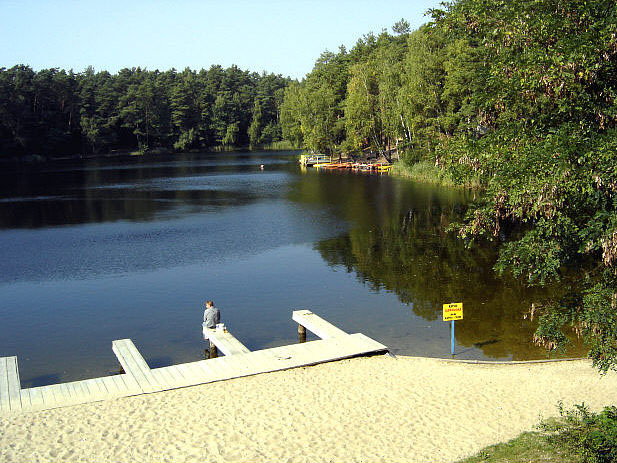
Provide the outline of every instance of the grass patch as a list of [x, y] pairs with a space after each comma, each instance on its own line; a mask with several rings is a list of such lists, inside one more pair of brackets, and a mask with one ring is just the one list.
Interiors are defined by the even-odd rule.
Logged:
[[617, 459], [617, 407], [613, 406], [606, 407], [599, 413], [592, 412], [585, 404], [576, 405], [570, 410], [563, 409], [563, 403], [559, 403], [560, 418], [543, 422], [539, 426], [540, 430], [546, 433], [548, 442], [559, 448], [568, 448], [582, 457], [584, 463], [615, 463]]
[[555, 463], [580, 463], [584, 460], [573, 452], [566, 448], [555, 446], [549, 442], [547, 438], [544, 434], [537, 432], [526, 432], [507, 442], [487, 447], [474, 456], [459, 461], [459, 463], [527, 463], [532, 462]]
[[606, 407], [599, 413], [592, 412], [585, 404], [576, 405], [570, 410], [564, 409], [562, 403], [559, 403], [559, 417], [541, 421], [537, 427], [540, 432], [530, 432], [524, 433], [508, 442], [495, 445], [483, 449], [476, 455], [460, 461], [459, 463], [478, 463], [482, 462], [499, 463], [547, 462], [552, 463], [613, 463], [617, 461], [617, 407], [613, 406]]
[[250, 150], [277, 151], [292, 151], [300, 149], [295, 146], [290, 142], [286, 140], [281, 140], [269, 143], [252, 145], [249, 146]]
[[260, 145], [261, 149], [267, 150], [278, 151], [276, 150], [283, 151], [295, 150], [299, 149], [290, 142], [286, 140], [280, 140], [282, 141], [277, 141], [266, 144]]
[[402, 161], [394, 162], [392, 174], [420, 182], [437, 184], [451, 187], [456, 186], [454, 182], [448, 173], [437, 167], [429, 161], [420, 161], [410, 166]]
[[455, 182], [447, 171], [439, 168], [429, 161], [420, 161], [410, 166], [402, 161], [398, 161], [393, 164], [392, 174], [398, 176], [419, 182], [433, 184], [450, 187], [465, 188], [477, 188], [481, 186], [475, 179], [471, 184], [459, 184]]

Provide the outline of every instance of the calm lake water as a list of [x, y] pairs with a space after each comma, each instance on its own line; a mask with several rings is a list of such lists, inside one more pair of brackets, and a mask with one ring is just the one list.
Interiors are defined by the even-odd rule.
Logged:
[[[0, 356], [17, 355], [23, 387], [98, 376], [118, 371], [119, 365], [111, 349], [112, 339], [131, 338], [152, 367], [197, 360], [203, 357], [201, 326], [204, 301], [213, 298], [231, 332], [252, 350], [297, 342], [296, 324], [290, 318], [293, 309], [307, 308], [349, 332], [361, 332], [387, 345], [397, 354], [450, 357], [449, 324], [441, 321], [442, 303], [464, 301], [465, 319], [456, 324], [457, 359], [533, 359], [546, 357], [544, 350], [532, 346], [533, 323], [521, 317], [535, 296], [513, 281], [497, 279], [493, 271], [494, 252], [491, 247], [469, 250], [443, 229], [460, 215], [469, 199], [464, 192], [417, 184], [386, 176], [300, 170], [293, 152], [266, 153], [254, 152], [137, 157], [55, 162], [22, 169], [3, 166], [0, 182]], [[567, 353], [572, 356], [584, 354], [579, 346]]]

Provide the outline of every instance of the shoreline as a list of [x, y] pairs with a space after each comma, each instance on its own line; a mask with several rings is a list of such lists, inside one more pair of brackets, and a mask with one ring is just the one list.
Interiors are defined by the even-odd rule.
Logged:
[[183, 151], [175, 151], [171, 148], [161, 147], [155, 148], [142, 152], [136, 149], [121, 149], [97, 154], [93, 153], [73, 154], [61, 156], [49, 156], [36, 154], [24, 155], [20, 157], [0, 157], [0, 164], [13, 164], [36, 165], [44, 164], [50, 162], [85, 160], [106, 159], [157, 156], [167, 156], [171, 157], [183, 154], [215, 154], [239, 152], [241, 153], [260, 152], [278, 152], [291, 151], [299, 153], [301, 150], [295, 148], [277, 147], [273, 145], [269, 146], [239, 146], [227, 147], [218, 145], [206, 148]]
[[401, 159], [392, 163], [393, 167], [391, 174], [396, 177], [419, 183], [423, 183], [433, 185], [444, 188], [449, 188], [457, 190], [474, 191], [480, 192], [485, 188], [477, 180], [470, 183], [460, 184], [455, 182], [446, 171], [439, 168], [430, 162], [426, 161], [419, 161], [410, 165], [405, 164]]
[[4, 462], [37, 461], [320, 461], [414, 461], [439, 462], [454, 461], [472, 454], [489, 445], [507, 440], [533, 428], [543, 418], [557, 415], [559, 400], [567, 407], [583, 401], [594, 410], [616, 402], [611, 394], [617, 387], [617, 372], [610, 371], [602, 377], [589, 360], [575, 360], [510, 364], [472, 364], [443, 359], [383, 355], [357, 358], [156, 393], [44, 411], [5, 416], [0, 421], [0, 433], [3, 437], [0, 460]]

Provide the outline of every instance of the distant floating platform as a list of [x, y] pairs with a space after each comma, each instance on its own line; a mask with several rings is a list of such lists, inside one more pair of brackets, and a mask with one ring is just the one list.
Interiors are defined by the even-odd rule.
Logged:
[[360, 333], [349, 334], [307, 310], [293, 311], [292, 319], [299, 324], [299, 332], [307, 329], [318, 336], [319, 340], [260, 350], [251, 352], [229, 333], [211, 338], [220, 350], [232, 354], [217, 358], [151, 369], [132, 341], [128, 339], [112, 341], [112, 348], [125, 372], [121, 374], [65, 383], [22, 389], [20, 385], [17, 357], [0, 357], [0, 416], [15, 413], [43, 410], [162, 391], [270, 372], [323, 363], [357, 356], [383, 353], [389, 350], [386, 346]]

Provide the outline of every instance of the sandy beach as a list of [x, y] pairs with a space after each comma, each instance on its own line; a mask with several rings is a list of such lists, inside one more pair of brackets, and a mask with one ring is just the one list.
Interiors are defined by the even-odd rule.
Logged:
[[426, 358], [378, 356], [369, 358], [359, 358], [153, 394], [45, 411], [3, 417], [0, 422], [0, 459], [3, 463], [46, 461], [81, 462], [238, 462], [242, 461], [285, 462], [450, 462], [469, 455], [490, 444], [510, 439], [523, 431], [533, 429], [540, 419], [556, 415], [558, 400], [567, 406], [584, 401], [594, 409], [616, 403], [617, 375], [614, 371], [602, 376], [585, 360], [561, 362], [497, 365], [459, 363]]

